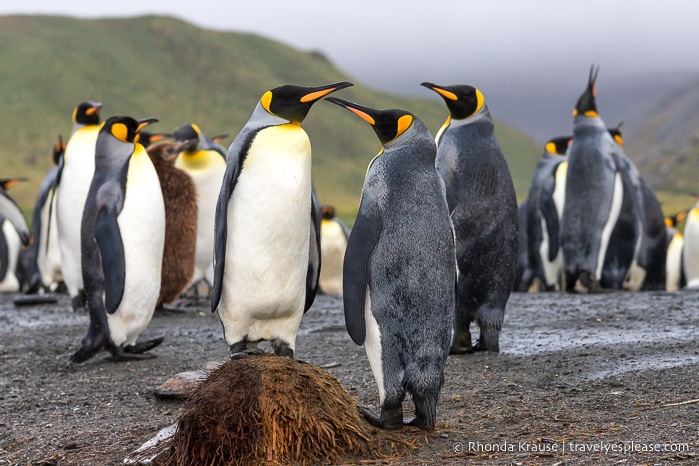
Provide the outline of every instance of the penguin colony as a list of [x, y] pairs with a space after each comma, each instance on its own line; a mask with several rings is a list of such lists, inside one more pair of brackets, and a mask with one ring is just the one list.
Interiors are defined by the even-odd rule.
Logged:
[[[31, 230], [7, 190], [20, 179], [0, 180], [0, 292], [68, 292], [75, 310], [87, 309], [91, 323], [71, 361], [80, 364], [104, 349], [116, 360], [146, 359], [163, 340], [138, 341], [157, 308], [173, 302], [201, 282], [209, 285], [212, 311], [218, 313], [232, 360], [262, 353], [257, 344], [267, 340], [277, 355], [293, 358], [299, 324], [319, 292], [342, 296], [347, 333], [357, 345], [364, 345], [379, 393], [380, 413], [360, 407], [370, 424], [391, 430], [403, 426], [402, 402], [409, 393], [415, 405], [415, 418], [405, 423], [432, 430], [437, 420], [436, 409], [448, 355], [484, 350], [497, 353], [506, 307], [511, 291], [600, 291], [604, 289], [653, 290], [699, 287], [699, 204], [666, 220], [651, 189], [624, 153], [620, 126], [607, 129], [596, 107], [597, 69], [591, 68], [587, 86], [574, 107], [572, 135], [549, 139], [536, 168], [527, 199], [518, 208], [509, 169], [493, 130], [493, 121], [482, 91], [469, 85], [421, 84], [443, 98], [449, 114], [434, 138], [417, 115], [402, 109], [377, 109], [329, 95], [353, 85], [347, 81], [313, 87], [285, 85], [263, 92], [247, 123], [226, 150], [219, 143], [224, 136], [209, 137], [194, 123], [183, 124], [171, 134], [143, 131], [157, 119], [113, 116], [101, 122], [101, 102], [82, 101], [73, 111], [73, 130], [66, 143], [60, 136], [53, 150], [54, 167], [47, 174], [37, 195]], [[338, 105], [368, 123], [382, 147], [368, 165], [356, 219], [351, 231], [335, 217], [333, 206], [320, 206], [311, 180], [311, 141], [300, 124], [320, 99]], [[471, 323], [479, 328], [479, 339], [472, 341]]]

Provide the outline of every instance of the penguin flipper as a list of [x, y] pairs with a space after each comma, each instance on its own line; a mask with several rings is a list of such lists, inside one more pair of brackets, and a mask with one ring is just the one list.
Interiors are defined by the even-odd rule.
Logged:
[[542, 201], [542, 212], [546, 225], [549, 242], [548, 260], [552, 262], [556, 257], [560, 248], [559, 239], [560, 226], [556, 208], [552, 195], [545, 195]]
[[365, 317], [366, 295], [369, 285], [370, 274], [369, 269], [369, 261], [380, 236], [382, 228], [380, 217], [376, 215], [368, 215], [360, 210], [349, 238], [344, 260], [343, 271], [343, 296], [345, 321], [348, 333], [354, 342], [358, 345], [362, 345], [365, 341], [366, 331]]
[[[9, 256], [9, 251], [7, 241], [4, 233], [0, 230], [0, 281], [4, 280], [8, 270]], [[0, 228], [4, 221], [4, 217], [0, 214]]]
[[125, 261], [123, 244], [117, 220], [117, 214], [114, 208], [107, 208], [101, 210], [98, 216], [95, 235], [102, 259], [102, 266], [105, 279], [105, 306], [107, 313], [112, 314], [116, 311], [123, 297], [125, 278]]
[[304, 313], [309, 310], [315, 299], [317, 292], [319, 280], [321, 263], [320, 248], [320, 218], [317, 199], [315, 195], [311, 195], [311, 202], [310, 229], [309, 252], [309, 260], [306, 281], [306, 293], [305, 298]]

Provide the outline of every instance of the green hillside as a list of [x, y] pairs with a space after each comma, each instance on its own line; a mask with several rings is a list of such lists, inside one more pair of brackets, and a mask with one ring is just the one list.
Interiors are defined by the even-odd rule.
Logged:
[[[71, 116], [74, 105], [86, 99], [103, 102], [102, 117], [121, 114], [139, 118], [154, 116], [161, 121], [150, 130], [171, 132], [182, 123], [195, 122], [209, 135], [231, 134], [223, 143], [226, 148], [246, 121], [263, 92], [281, 84], [317, 85], [344, 80], [354, 81], [355, 87], [343, 90], [337, 95], [369, 106], [405, 108], [420, 116], [434, 134], [446, 118], [447, 110], [441, 101], [434, 98], [411, 99], [392, 96], [368, 89], [336, 68], [320, 52], [303, 52], [256, 35], [208, 31], [169, 17], [149, 17], [102, 20], [85, 20], [60, 17], [0, 16], [0, 101], [2, 105], [2, 123], [0, 127], [0, 178], [26, 176], [30, 181], [12, 188], [11, 193], [27, 212], [31, 209], [39, 184], [51, 165], [51, 148], [60, 133], [67, 138], [72, 128]], [[369, 126], [330, 103], [321, 102], [315, 105], [304, 125], [312, 140], [314, 180], [321, 202], [335, 204], [341, 216], [351, 222], [356, 211], [367, 164], [381, 147]], [[511, 168], [519, 199], [525, 197], [533, 170], [541, 151], [537, 143], [499, 122], [496, 131]]]

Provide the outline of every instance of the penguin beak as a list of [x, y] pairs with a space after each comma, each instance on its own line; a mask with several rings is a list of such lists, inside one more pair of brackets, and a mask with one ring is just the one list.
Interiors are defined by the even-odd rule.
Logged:
[[352, 86], [353, 86], [353, 83], [345, 81], [344, 82], [340, 82], [326, 85], [314, 88], [310, 88], [311, 91], [301, 97], [300, 102], [305, 103], [314, 102], [338, 90]]
[[3, 188], [7, 190], [21, 182], [27, 181], [27, 178], [12, 178], [14, 179], [10, 179], [0, 180], [0, 184]]
[[138, 120], [138, 127], [136, 131], [137, 133], [147, 126], [153, 123], [160, 121], [156, 118], [144, 118], [146, 119]]
[[183, 141], [179, 141], [176, 145], [176, 151], [178, 154], [182, 152], [187, 152], [194, 149], [197, 145], [199, 140], [195, 139], [187, 139]]
[[444, 98], [454, 101], [458, 100], [456, 94], [448, 90], [446, 86], [441, 86], [428, 82], [424, 82], [420, 85], [434, 91], [440, 95]]
[[369, 124], [373, 126], [376, 124], [376, 119], [370, 114], [374, 111], [367, 107], [362, 106], [358, 104], [340, 98], [334, 97], [326, 97], [324, 100], [331, 102], [344, 108], [350, 111], [358, 116], [363, 120]]

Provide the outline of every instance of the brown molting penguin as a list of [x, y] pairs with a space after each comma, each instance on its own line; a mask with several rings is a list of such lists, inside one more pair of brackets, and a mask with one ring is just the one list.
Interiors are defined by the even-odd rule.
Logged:
[[159, 142], [148, 147], [148, 153], [156, 169], [162, 189], [165, 206], [166, 224], [165, 243], [162, 266], [162, 284], [157, 306], [161, 307], [164, 303], [171, 303], [181, 296], [186, 289], [194, 273], [195, 252], [197, 233], [197, 197], [195, 184], [189, 175], [182, 170], [174, 166], [178, 153], [178, 145], [170, 142]]

